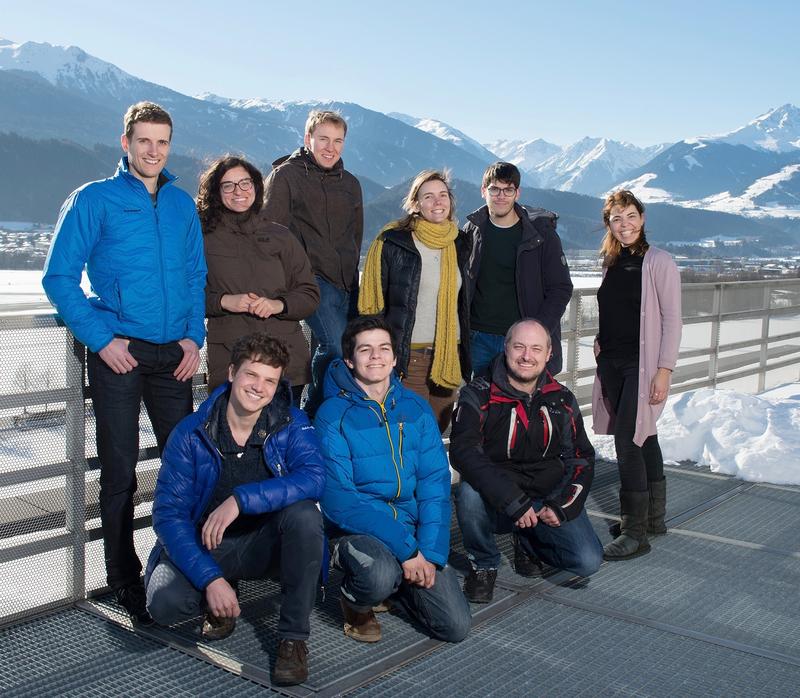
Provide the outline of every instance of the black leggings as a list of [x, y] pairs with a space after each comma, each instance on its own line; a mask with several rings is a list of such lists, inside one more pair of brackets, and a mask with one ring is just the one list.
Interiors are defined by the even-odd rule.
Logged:
[[[640, 448], [632, 441], [636, 428], [637, 407], [639, 388], [639, 364], [638, 357], [619, 359], [604, 357], [602, 353], [597, 358], [598, 371], [604, 394], [609, 400], [615, 415], [614, 437], [622, 490], [640, 492], [648, 490], [648, 481], [659, 481], [663, 479], [663, 458], [656, 434], [649, 436]], [[643, 386], [642, 389], [649, 393], [649, 386]]]

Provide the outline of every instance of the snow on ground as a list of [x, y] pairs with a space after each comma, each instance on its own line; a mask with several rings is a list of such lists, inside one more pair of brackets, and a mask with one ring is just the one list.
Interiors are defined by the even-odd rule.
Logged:
[[[658, 423], [658, 435], [665, 462], [693, 461], [700, 465], [708, 465], [712, 471], [732, 475], [745, 481], [800, 485], [800, 383], [792, 383], [755, 395], [720, 389], [701, 389], [680, 394], [670, 398]], [[599, 457], [616, 460], [613, 437], [590, 434]]]

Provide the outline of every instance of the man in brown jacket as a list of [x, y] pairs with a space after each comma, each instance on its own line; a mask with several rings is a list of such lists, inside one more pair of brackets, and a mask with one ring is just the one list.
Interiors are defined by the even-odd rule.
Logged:
[[304, 408], [312, 417], [322, 400], [322, 385], [326, 369], [331, 360], [341, 356], [341, 337], [357, 296], [360, 251], [363, 234], [363, 213], [361, 188], [357, 179], [344, 169], [341, 159], [347, 128], [345, 120], [337, 112], [312, 110], [305, 125], [304, 145], [289, 156], [276, 161], [274, 168], [265, 181], [264, 214], [266, 218], [287, 226], [301, 241], [310, 260], [320, 291], [320, 303], [316, 312], [306, 319], [318, 344], [312, 360], [312, 380]]

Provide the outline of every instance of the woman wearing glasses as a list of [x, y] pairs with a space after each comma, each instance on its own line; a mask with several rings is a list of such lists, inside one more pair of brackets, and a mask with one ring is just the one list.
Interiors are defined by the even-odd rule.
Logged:
[[602, 211], [606, 232], [601, 248], [604, 276], [597, 294], [599, 311], [599, 331], [595, 345], [597, 368], [593, 392], [593, 424], [596, 434], [614, 434], [620, 480], [621, 525], [612, 527], [616, 538], [604, 548], [606, 560], [624, 560], [650, 552], [647, 534], [658, 535], [666, 533], [665, 523], [666, 489], [662, 456], [656, 432], [656, 420], [662, 412], [679, 352], [681, 333], [681, 289], [678, 269], [668, 253], [649, 245], [645, 236], [644, 206], [630, 191], [622, 190], [608, 196]]
[[424, 170], [414, 179], [403, 204], [406, 216], [385, 226], [369, 249], [360, 286], [359, 309], [360, 314], [382, 314], [393, 327], [397, 340], [396, 370], [406, 386], [429, 402], [442, 433], [450, 423], [456, 388], [471, 374], [467, 350], [469, 307], [462, 283], [468, 262], [468, 237], [459, 231], [455, 221], [455, 204], [446, 172]]
[[203, 231], [208, 273], [206, 289], [206, 314], [208, 318], [208, 392], [226, 381], [232, 344], [241, 336], [262, 330], [285, 342], [290, 350], [291, 362], [284, 375], [291, 382], [295, 405], [310, 379], [310, 354], [298, 321], [313, 314], [319, 302], [319, 292], [305, 251], [291, 232], [283, 226], [265, 220], [261, 214], [264, 187], [262, 175], [254, 165], [238, 157], [224, 156], [213, 163], [201, 176], [197, 204]]

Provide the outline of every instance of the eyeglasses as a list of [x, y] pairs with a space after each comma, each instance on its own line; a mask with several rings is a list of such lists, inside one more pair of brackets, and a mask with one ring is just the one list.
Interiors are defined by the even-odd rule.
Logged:
[[221, 181], [220, 188], [223, 193], [229, 194], [234, 192], [237, 187], [244, 192], [251, 190], [254, 184], [253, 179], [251, 178], [245, 178], [237, 182], [227, 181]]
[[487, 191], [491, 197], [500, 197], [498, 196], [510, 197], [514, 196], [517, 190], [515, 186], [501, 188], [496, 186], [488, 186]]

